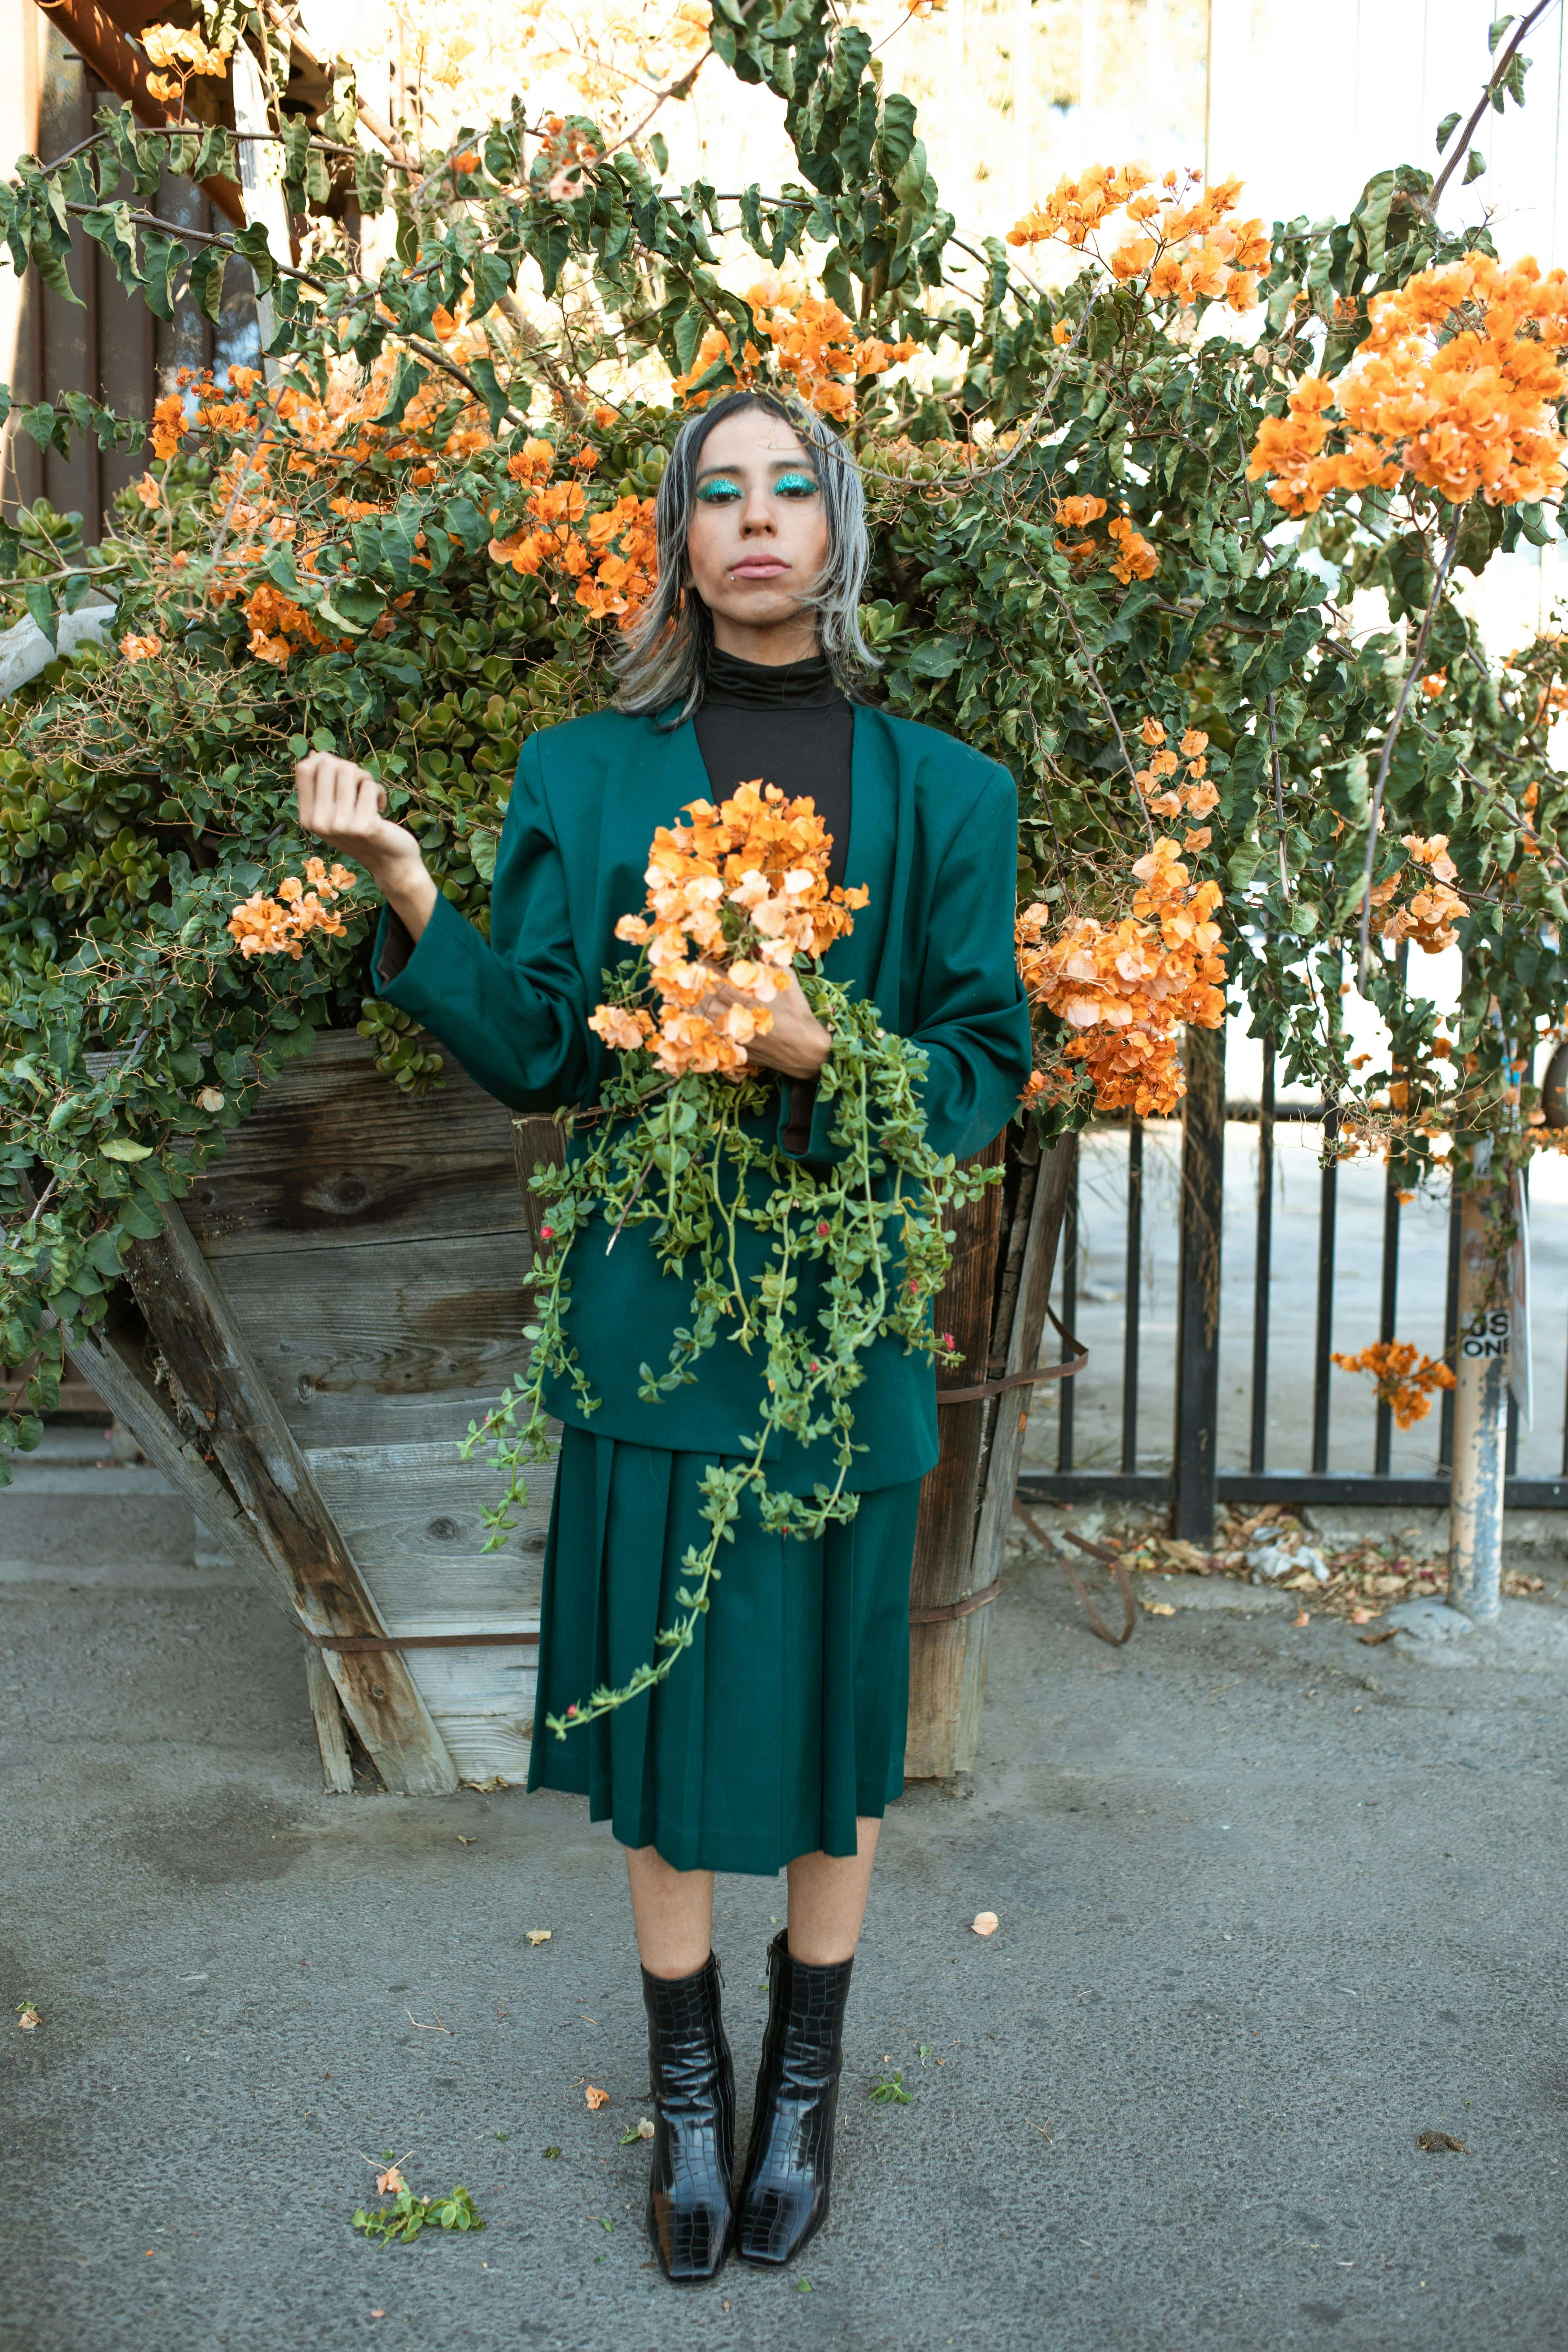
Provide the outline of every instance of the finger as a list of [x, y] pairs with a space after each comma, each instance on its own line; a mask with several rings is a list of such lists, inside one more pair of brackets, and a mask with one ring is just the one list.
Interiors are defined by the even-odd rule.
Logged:
[[385, 803], [385, 791], [382, 784], [366, 772], [359, 771], [354, 809], [355, 829], [368, 837], [377, 832]]
[[308, 829], [314, 829], [314, 817], [317, 797], [317, 778], [321, 754], [312, 753], [296, 763], [294, 774], [296, 793], [301, 824]]

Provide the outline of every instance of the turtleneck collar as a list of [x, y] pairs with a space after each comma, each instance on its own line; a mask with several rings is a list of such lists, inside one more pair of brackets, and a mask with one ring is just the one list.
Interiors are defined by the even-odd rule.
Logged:
[[710, 706], [761, 709], [824, 706], [845, 699], [826, 657], [819, 653], [801, 661], [781, 666], [760, 665], [724, 652], [710, 643], [704, 663], [704, 703]]

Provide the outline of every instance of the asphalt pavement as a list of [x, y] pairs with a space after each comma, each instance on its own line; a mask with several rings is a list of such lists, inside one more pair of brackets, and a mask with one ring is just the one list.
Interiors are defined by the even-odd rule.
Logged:
[[[147, 1472], [55, 1464], [0, 1497], [0, 2345], [7, 2352], [321, 2352], [413, 2345], [424, 2352], [686, 2352], [689, 2347], [1156, 2352], [1465, 2345], [1488, 2352], [1568, 2347], [1568, 2024], [1562, 1932], [1568, 1792], [1561, 1672], [1479, 1656], [1428, 1666], [1279, 1600], [1175, 1579], [1122, 1651], [1091, 1637], [1058, 1566], [1037, 1549], [1012, 1553], [999, 1605], [981, 1760], [972, 1779], [915, 1788], [889, 1817], [849, 2011], [834, 2210], [824, 2234], [778, 2276], [731, 2263], [710, 2288], [667, 2286], [641, 2231], [647, 2049], [620, 1857], [576, 1801], [507, 1790], [429, 1801], [322, 1794], [297, 1635], [234, 1570], [195, 1565], [188, 1517]], [[765, 2006], [761, 1979], [784, 1882], [721, 1881], [716, 1931], [745, 2115]], [[350, 2227], [389, 2150], [424, 2194], [469, 2188], [485, 2229], [381, 2249]], [[869, 2095], [897, 2074], [909, 2103]]]

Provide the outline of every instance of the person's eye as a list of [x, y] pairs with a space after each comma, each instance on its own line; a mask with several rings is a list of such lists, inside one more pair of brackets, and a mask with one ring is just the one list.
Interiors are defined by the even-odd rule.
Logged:
[[819, 486], [815, 477], [804, 472], [784, 475], [775, 485], [775, 494], [782, 497], [799, 498], [818, 496]]
[[697, 497], [700, 502], [710, 504], [730, 503], [740, 499], [742, 494], [738, 486], [725, 478], [712, 478], [698, 488]]

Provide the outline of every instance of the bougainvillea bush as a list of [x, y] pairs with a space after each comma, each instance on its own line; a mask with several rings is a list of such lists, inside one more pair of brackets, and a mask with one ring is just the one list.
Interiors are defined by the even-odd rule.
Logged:
[[[866, 31], [827, 0], [713, 0], [714, 63], [782, 99], [798, 174], [777, 187], [667, 186], [657, 131], [613, 142], [587, 117], [510, 113], [425, 152], [365, 142], [346, 82], [322, 126], [276, 118], [296, 247], [273, 252], [260, 226], [199, 242], [153, 210], [161, 171], [239, 176], [230, 133], [151, 133], [110, 110], [96, 142], [57, 165], [25, 158], [0, 199], [10, 257], [61, 288], [70, 239], [95, 238], [127, 287], [163, 317], [183, 298], [216, 315], [226, 270], [254, 272], [268, 341], [257, 367], [180, 383], [158, 404], [151, 462], [100, 546], [41, 506], [0, 531], [0, 598], [46, 626], [89, 594], [116, 601], [111, 644], [46, 670], [0, 718], [0, 1070], [7, 1246], [0, 1349], [31, 1371], [16, 1433], [27, 1444], [56, 1393], [63, 1328], [96, 1319], [126, 1252], [319, 1025], [359, 1022], [396, 1084], [439, 1084], [440, 1055], [366, 987], [374, 893], [309, 867], [291, 807], [292, 762], [312, 745], [373, 766], [456, 907], [481, 927], [512, 768], [525, 736], [607, 698], [607, 656], [652, 576], [651, 496], [681, 416], [737, 382], [784, 386], [838, 421], [865, 465], [876, 558], [865, 626], [891, 709], [957, 732], [1008, 765], [1019, 782], [1020, 953], [1037, 1010], [1037, 1069], [1025, 1115], [1056, 1133], [1103, 1108], [1170, 1109], [1180, 1095], [1179, 1025], [1217, 1024], [1227, 983], [1283, 1062], [1342, 1108], [1341, 1145], [1388, 1150], [1409, 1183], [1489, 1144], [1494, 1175], [1541, 1131], [1524, 1060], [1568, 1001], [1562, 786], [1546, 750], [1568, 683], [1568, 648], [1550, 634], [1490, 666], [1457, 591], [1502, 551], [1550, 537], [1560, 496], [1568, 292], [1560, 274], [1498, 258], [1479, 205], [1462, 234], [1438, 228], [1436, 205], [1473, 128], [1441, 127], [1439, 174], [1406, 162], [1376, 175], [1346, 221], [1262, 223], [1237, 185], [1122, 164], [1088, 171], [974, 245], [942, 210], [909, 100], [885, 89]], [[78, 400], [18, 417], [40, 442], [141, 437], [144, 428]], [[1388, 1023], [1389, 1066], [1352, 1068], [1342, 1028], [1343, 984], [1360, 985]], [[1458, 940], [1468, 958], [1462, 1012], [1441, 1022], [1422, 984], [1426, 953]], [[394, 233], [381, 267], [335, 227], [345, 195]], [[1504, 26], [1485, 102], [1521, 97], [1524, 58]], [[277, 36], [239, 10], [209, 40], [251, 32], [274, 72]], [[1351, 597], [1381, 590], [1387, 623], [1352, 627]]]

